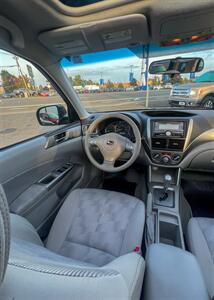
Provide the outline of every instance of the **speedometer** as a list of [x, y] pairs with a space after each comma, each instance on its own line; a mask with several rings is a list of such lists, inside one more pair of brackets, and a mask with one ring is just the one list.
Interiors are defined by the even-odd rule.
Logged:
[[115, 132], [121, 135], [126, 136], [128, 137], [130, 134], [130, 126], [125, 122], [121, 121], [117, 123], [115, 130]]
[[116, 122], [113, 122], [109, 124], [105, 129], [105, 133], [107, 133], [116, 132], [116, 128], [117, 126]]
[[105, 133], [109, 133], [113, 132], [119, 134], [128, 138], [132, 140], [133, 140], [133, 133], [131, 128], [128, 123], [127, 123], [123, 121], [113, 121], [107, 125], [105, 129]]

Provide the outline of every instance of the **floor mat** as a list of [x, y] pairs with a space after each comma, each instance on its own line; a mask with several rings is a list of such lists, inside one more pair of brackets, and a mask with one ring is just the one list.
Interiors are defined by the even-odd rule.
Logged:
[[193, 214], [194, 217], [207, 217], [214, 218], [214, 182], [195, 181], [183, 180], [182, 180], [181, 184], [183, 189], [184, 195], [186, 198], [191, 207]]

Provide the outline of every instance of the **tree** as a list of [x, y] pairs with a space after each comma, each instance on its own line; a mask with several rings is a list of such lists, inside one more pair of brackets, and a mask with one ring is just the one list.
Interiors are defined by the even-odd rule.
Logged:
[[32, 90], [32, 84], [30, 78], [25, 75], [23, 76], [15, 76], [7, 71], [8, 70], [2, 70], [1, 73], [2, 85], [5, 91], [5, 92], [9, 93], [14, 91], [15, 89], [26, 88], [31, 88]]
[[110, 89], [113, 88], [114, 88], [114, 86], [113, 81], [112, 83], [109, 79], [106, 84], [106, 88]]
[[154, 78], [151, 78], [150, 81], [152, 86], [156, 86], [160, 85], [161, 81], [159, 77], [158, 76], [154, 76]]
[[153, 83], [153, 85], [160, 85], [160, 78], [158, 76], [154, 76]]
[[90, 79], [88, 80], [87, 80], [86, 84], [89, 85], [93, 85], [95, 83]]
[[73, 80], [73, 85], [76, 86], [82, 86], [83, 85], [83, 81], [80, 75], [75, 75], [74, 79]]
[[21, 76], [15, 77], [15, 89], [24, 88], [28, 88], [33, 89], [32, 83], [30, 79], [30, 78], [25, 75], [23, 76]]
[[137, 86], [137, 80], [134, 78], [133, 78], [130, 84], [132, 86]]
[[7, 71], [6, 70], [2, 70], [1, 73], [2, 85], [5, 91], [5, 92], [9, 93], [13, 91], [15, 88], [16, 77]]
[[124, 87], [123, 83], [119, 83], [118, 86], [118, 88], [124, 88]]

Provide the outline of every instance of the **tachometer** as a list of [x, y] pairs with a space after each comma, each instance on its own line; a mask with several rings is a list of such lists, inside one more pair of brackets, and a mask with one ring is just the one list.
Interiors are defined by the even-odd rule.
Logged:
[[128, 137], [130, 134], [130, 126], [126, 123], [127, 122], [119, 121], [116, 126], [115, 131], [117, 133], [124, 136]]
[[116, 128], [117, 126], [116, 122], [113, 122], [109, 124], [105, 129], [105, 133], [107, 133], [116, 132]]
[[132, 139], [133, 136], [131, 127], [126, 122], [122, 121], [114, 121], [110, 123], [109, 123], [105, 129], [105, 133], [108, 133], [113, 132], [117, 133], [121, 135]]

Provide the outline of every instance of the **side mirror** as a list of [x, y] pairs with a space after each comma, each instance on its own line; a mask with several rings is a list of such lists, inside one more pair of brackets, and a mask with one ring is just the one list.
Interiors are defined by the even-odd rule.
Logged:
[[68, 124], [69, 122], [68, 112], [64, 106], [60, 104], [56, 104], [58, 105], [51, 105], [43, 107], [38, 109], [37, 114], [37, 119], [40, 125], [45, 126], [55, 126], [59, 125]]

